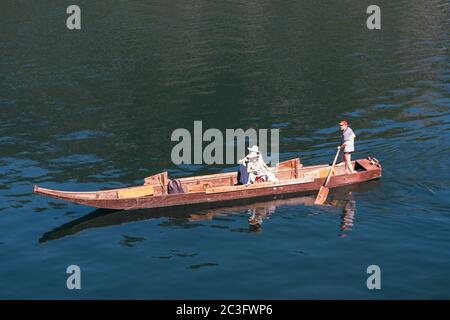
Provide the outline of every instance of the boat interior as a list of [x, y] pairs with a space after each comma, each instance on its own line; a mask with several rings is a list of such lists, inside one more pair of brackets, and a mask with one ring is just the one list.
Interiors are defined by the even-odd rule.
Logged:
[[[271, 185], [310, 182], [317, 178], [323, 178], [328, 175], [331, 165], [320, 165], [304, 167], [301, 163], [299, 158], [289, 160], [279, 163], [276, 167], [272, 167], [273, 172], [279, 181], [275, 182], [262, 182], [253, 184], [249, 186], [243, 186], [238, 184], [238, 175], [237, 171], [224, 173], [206, 175], [181, 178], [179, 180], [185, 193], [210, 193], [232, 191], [243, 189], [249, 189], [266, 187]], [[167, 172], [165, 172], [145, 178], [144, 186], [149, 185], [153, 186], [153, 195], [160, 195], [167, 194], [167, 185], [169, 181]], [[332, 175], [341, 175], [345, 174], [345, 168], [343, 162], [335, 166]], [[356, 171], [361, 171], [365, 170], [358, 162], [353, 161], [354, 166]]]

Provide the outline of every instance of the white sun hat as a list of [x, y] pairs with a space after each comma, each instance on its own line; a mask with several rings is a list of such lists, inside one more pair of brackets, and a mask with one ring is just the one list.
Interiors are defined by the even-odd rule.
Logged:
[[255, 145], [247, 149], [250, 151], [251, 152], [259, 153], [259, 149], [258, 146]]

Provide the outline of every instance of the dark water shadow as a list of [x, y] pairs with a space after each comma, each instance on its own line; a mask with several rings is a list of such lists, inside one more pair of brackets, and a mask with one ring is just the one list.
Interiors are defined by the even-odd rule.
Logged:
[[[111, 226], [140, 221], [162, 218], [170, 219], [169, 226], [183, 226], [183, 225], [216, 219], [225, 221], [230, 214], [248, 211], [249, 216], [247, 232], [261, 232], [261, 228], [263, 221], [272, 215], [279, 206], [296, 206], [301, 205], [310, 206], [314, 205], [315, 195], [307, 196], [296, 196], [287, 198], [253, 201], [250, 199], [246, 199], [236, 202], [233, 206], [213, 208], [208, 208], [207, 204], [194, 205], [187, 207], [161, 208], [132, 210], [128, 211], [120, 210], [98, 209], [82, 217], [62, 225], [50, 231], [43, 234], [39, 241], [40, 244], [53, 240], [76, 234], [84, 230]], [[353, 194], [367, 192], [379, 186], [380, 181], [370, 181], [362, 184], [339, 188], [331, 190], [328, 201], [320, 208], [335, 207], [339, 207], [343, 209], [342, 228], [346, 230], [350, 230], [356, 208]]]

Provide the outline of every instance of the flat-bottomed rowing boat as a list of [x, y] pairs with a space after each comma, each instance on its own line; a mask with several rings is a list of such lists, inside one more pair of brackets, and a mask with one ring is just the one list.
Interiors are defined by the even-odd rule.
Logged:
[[[327, 164], [311, 166], [303, 166], [298, 158], [282, 162], [271, 169], [279, 180], [275, 182], [261, 182], [252, 184], [248, 186], [238, 185], [237, 172], [232, 172], [199, 176], [179, 178], [184, 193], [169, 194], [167, 186], [169, 181], [168, 173], [164, 172], [145, 178], [143, 185], [125, 188], [85, 192], [73, 192], [47, 189], [34, 185], [34, 192], [40, 194], [79, 204], [100, 208], [126, 210], [149, 208], [156, 208], [207, 204], [218, 207], [229, 204], [237, 200], [256, 198], [270, 198], [275, 199], [286, 196], [304, 194], [313, 194], [323, 185], [331, 166]], [[347, 174], [343, 163], [336, 165], [331, 176], [328, 187], [333, 188], [359, 183], [380, 178], [382, 170], [379, 162], [374, 158], [356, 159], [353, 163], [356, 173]]]

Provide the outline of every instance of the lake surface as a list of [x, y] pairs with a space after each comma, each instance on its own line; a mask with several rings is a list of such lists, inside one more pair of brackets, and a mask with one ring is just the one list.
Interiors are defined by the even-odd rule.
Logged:
[[[450, 299], [450, 167], [449, 1], [380, 1], [382, 30], [370, 31], [366, 27], [368, 1], [217, 1], [76, 1], [82, 12], [82, 30], [70, 31], [65, 26], [69, 1], [4, 1], [0, 5], [0, 299], [76, 299], [80, 298], [207, 299], [217, 298], [260, 299]], [[340, 136], [337, 123], [347, 118], [357, 136], [355, 157], [376, 156], [383, 165], [383, 177], [378, 181], [338, 190], [331, 195], [327, 207], [312, 206], [313, 196], [208, 211], [107, 213], [32, 194], [33, 184], [65, 190], [92, 190], [141, 184], [144, 177], [167, 170], [172, 178], [234, 170], [230, 165], [174, 165], [171, 161], [171, 133], [178, 128], [193, 128], [193, 120], [202, 120], [204, 128], [280, 129], [280, 161], [299, 156], [305, 165], [331, 162]], [[66, 268], [73, 264], [81, 267], [81, 290], [66, 289]], [[377, 264], [381, 270], [381, 290], [368, 290], [366, 268]]]

